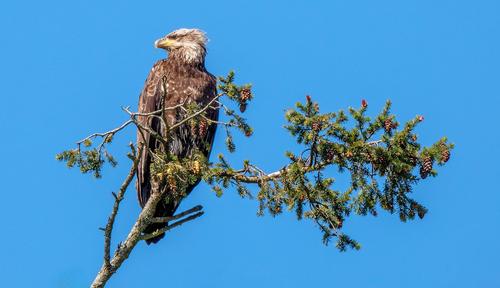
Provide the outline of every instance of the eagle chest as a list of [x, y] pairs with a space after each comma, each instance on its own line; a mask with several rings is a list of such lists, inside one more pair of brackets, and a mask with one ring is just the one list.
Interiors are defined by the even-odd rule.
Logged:
[[172, 65], [176, 63], [167, 63], [164, 76], [166, 81], [165, 85], [161, 85], [162, 90], [167, 89], [161, 93], [165, 96], [164, 103], [164, 107], [171, 107], [182, 103], [187, 104], [194, 102], [200, 105], [207, 103], [207, 99], [210, 99], [213, 93], [210, 88], [212, 84], [210, 77], [207, 77], [207, 73], [194, 67], [179, 65]]
[[[207, 105], [212, 98], [214, 93], [213, 91], [214, 86], [210, 81], [210, 79], [198, 71], [181, 71], [185, 73], [170, 73], [165, 79], [166, 85], [162, 85], [162, 94], [165, 95], [164, 100], [163, 107], [173, 107], [183, 103], [185, 108], [191, 103], [196, 103], [200, 109]], [[172, 135], [170, 151], [176, 155], [181, 156], [186, 156], [192, 152], [194, 148], [203, 148], [201, 146], [204, 141], [205, 136], [197, 133], [198, 129], [193, 129], [193, 124], [188, 121], [176, 129]], [[165, 114], [169, 127], [183, 120], [187, 115], [186, 111], [181, 108], [165, 111]]]

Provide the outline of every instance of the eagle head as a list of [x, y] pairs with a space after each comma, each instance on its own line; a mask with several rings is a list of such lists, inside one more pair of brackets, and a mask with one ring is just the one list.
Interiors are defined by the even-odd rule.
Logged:
[[205, 57], [207, 38], [204, 32], [198, 29], [189, 29], [184, 28], [173, 31], [162, 38], [155, 41], [155, 47], [165, 49], [173, 57], [179, 57], [188, 62], [203, 62]]

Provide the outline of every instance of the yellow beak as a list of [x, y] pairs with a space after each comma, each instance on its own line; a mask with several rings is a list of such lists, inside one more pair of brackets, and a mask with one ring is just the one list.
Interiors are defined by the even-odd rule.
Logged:
[[172, 46], [175, 45], [176, 41], [170, 39], [164, 38], [163, 38], [155, 41], [155, 47], [158, 48], [167, 48]]

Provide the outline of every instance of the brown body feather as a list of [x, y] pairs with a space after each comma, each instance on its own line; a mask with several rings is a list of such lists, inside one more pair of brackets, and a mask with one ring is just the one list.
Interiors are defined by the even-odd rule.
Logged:
[[[198, 62], [188, 62], [172, 52], [168, 58], [158, 61], [153, 67], [146, 81], [145, 86], [140, 96], [138, 111], [143, 114], [183, 103], [195, 102], [202, 107], [206, 106], [216, 95], [216, 80], [214, 76], [207, 72], [204, 66], [204, 61]], [[205, 134], [193, 133], [188, 124], [184, 124], [172, 132], [168, 148], [171, 153], [181, 158], [187, 157], [195, 150], [201, 151], [208, 159], [216, 130], [216, 124], [211, 124]], [[174, 192], [154, 181], [150, 174], [151, 156], [145, 148], [138, 166], [136, 186], [140, 205], [144, 206], [152, 193], [158, 193], [163, 189], [167, 189], [165, 196]], [[175, 212], [182, 199], [177, 199], [173, 201], [161, 201], [157, 207], [155, 216], [160, 217], [172, 216]], [[138, 130], [137, 137], [138, 145], [144, 144], [152, 151], [159, 149], [164, 149], [159, 141], [146, 132], [140, 133]], [[139, 121], [164, 137], [166, 132], [157, 118], [141, 116]], [[171, 126], [180, 121], [181, 109], [176, 110], [166, 110], [164, 116], [168, 125]], [[218, 120], [218, 108], [210, 107], [207, 111], [206, 117], [213, 120]], [[144, 233], [151, 233], [163, 227], [167, 224], [152, 224], [145, 229]], [[157, 237], [147, 240], [148, 244], [157, 242], [165, 235], [163, 234]], [[199, 180], [185, 191], [186, 196], [199, 182]]]

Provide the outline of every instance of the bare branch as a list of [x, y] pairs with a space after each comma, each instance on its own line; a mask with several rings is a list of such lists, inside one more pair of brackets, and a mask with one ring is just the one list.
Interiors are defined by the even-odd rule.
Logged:
[[[174, 110], [185, 105], [186, 100], [181, 103], [176, 105], [151, 112], [147, 113], [132, 112], [129, 110], [130, 106], [123, 107], [121, 108], [130, 115], [132, 119], [127, 120], [119, 126], [111, 130], [104, 132], [94, 133], [76, 142], [76, 144], [81, 144], [86, 141], [98, 137], [105, 137], [109, 135], [113, 135], [127, 127], [129, 124], [133, 123], [135, 124], [134, 118], [137, 116], [150, 116], [162, 114], [161, 113], [166, 110]], [[223, 95], [218, 95], [219, 97]]]
[[[169, 107], [146, 113], [135, 112], [131, 113], [133, 117], [134, 116], [143, 116], [160, 115], [163, 111], [170, 110], [174, 110], [180, 108], [184, 106], [187, 100], [187, 97], [182, 103]], [[126, 106], [121, 108], [126, 111], [130, 109], [130, 106]]]
[[[138, 153], [139, 154], [135, 153], [135, 158], [133, 162], [132, 166], [128, 174], [120, 188], [118, 194], [112, 193], [115, 199], [115, 201], [105, 229], [105, 235], [104, 254], [104, 258], [105, 266], [110, 267], [110, 250], [111, 236], [116, 216], [118, 212], [119, 206], [129, 185], [134, 177], [137, 169], [141, 153], [142, 153], [143, 145], [138, 149]], [[130, 144], [134, 152], [133, 144]]]
[[382, 140], [378, 140], [374, 141], [366, 142], [367, 145], [373, 145], [377, 146], [382, 142], [384, 141]]
[[96, 137], [104, 137], [110, 135], [112, 135], [123, 129], [133, 122], [131, 119], [125, 122], [118, 127], [109, 131], [100, 133], [94, 133], [81, 140], [76, 143], [79, 144]]
[[205, 119], [209, 124], [217, 124], [223, 126], [237, 127], [237, 125], [233, 123], [218, 121], [217, 121], [210, 119], [203, 115], [200, 116]]
[[133, 122], [137, 127], [140, 130], [146, 131], [158, 140], [166, 147], [168, 146], [168, 144], [166, 140], [160, 135], [156, 132], [154, 131], [150, 128], [139, 123], [136, 116], [134, 116], [134, 112], [129, 111], [129, 107], [123, 107], [122, 109], [128, 114], [130, 115], [131, 119], [127, 121], [129, 121]]
[[140, 240], [141, 233], [147, 225], [149, 219], [153, 217], [157, 204], [163, 195], [160, 193], [153, 193], [142, 210], [137, 220], [131, 229], [126, 239], [119, 245], [119, 249], [115, 251], [114, 255], [110, 260], [108, 265], [104, 263], [91, 286], [93, 288], [102, 288], [110, 278], [128, 257], [133, 249]]
[[218, 93], [205, 107], [204, 107], [198, 111], [192, 114], [175, 124], [170, 127], [170, 130], [173, 130], [179, 127], [191, 119], [203, 113], [218, 99], [225, 94]]
[[[280, 177], [283, 173], [288, 171], [289, 167], [287, 166], [282, 169], [268, 174], [262, 172], [262, 170], [259, 171], [260, 176], [244, 175], [248, 170], [241, 169], [236, 171], [226, 171], [222, 172], [220, 176], [232, 178], [237, 181], [245, 183], [258, 183], [271, 181]], [[313, 167], [304, 167], [304, 171], [310, 172], [320, 170], [320, 164], [318, 164]], [[324, 163], [323, 167], [327, 165]]]
[[[139, 241], [143, 240], [146, 236], [142, 234], [147, 225], [153, 221], [157, 204], [164, 196], [164, 190], [160, 193], [153, 193], [148, 200], [125, 240], [120, 243], [113, 256], [109, 261], [105, 261], [91, 286], [93, 288], [102, 288], [122, 264], [128, 257]], [[202, 208], [201, 206], [197, 206], [172, 217], [174, 219], [178, 219], [186, 215], [196, 212], [197, 213], [178, 221], [163, 229], [157, 231], [153, 234], [147, 236], [154, 237], [173, 229], [189, 221], [191, 221], [203, 215]]]
[[[248, 165], [252, 170], [257, 171], [257, 175], [248, 175], [249, 169], [245, 169], [233, 170], [229, 171], [227, 170], [222, 172], [219, 176], [228, 177], [240, 182], [247, 183], [255, 183], [268, 182], [278, 178], [284, 173], [289, 172], [289, 166], [286, 166], [279, 170], [270, 173], [266, 173], [261, 169], [254, 165]], [[333, 163], [325, 161], [323, 162], [306, 165], [302, 168], [302, 173], [308, 173], [322, 170], [327, 166]], [[377, 140], [375, 141], [366, 142], [367, 145], [378, 145], [384, 140]]]

